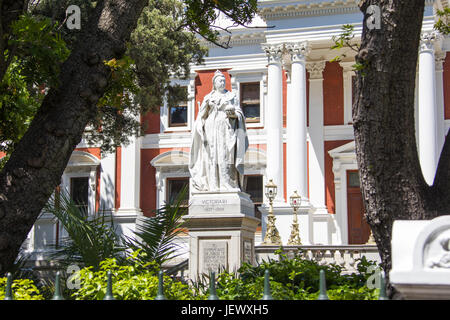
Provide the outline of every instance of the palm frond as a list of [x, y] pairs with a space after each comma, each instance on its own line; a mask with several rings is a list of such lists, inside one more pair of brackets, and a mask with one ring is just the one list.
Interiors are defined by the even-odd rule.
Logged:
[[86, 266], [93, 266], [96, 271], [99, 268], [100, 262], [107, 258], [119, 258], [124, 249], [120, 244], [120, 238], [115, 232], [111, 219], [110, 224], [106, 221], [105, 216], [96, 214], [90, 217], [88, 216], [86, 211], [83, 207], [77, 206], [67, 193], [61, 192], [58, 197], [52, 197], [44, 210], [54, 215], [60, 222], [67, 233], [68, 237], [60, 239], [59, 243], [54, 245], [54, 253], [51, 257], [59, 260], [64, 264], [70, 264], [74, 263]]
[[126, 246], [134, 250], [140, 249], [143, 253], [146, 261], [154, 261], [160, 265], [180, 254], [180, 246], [175, 243], [175, 239], [183, 232], [182, 228], [184, 223], [182, 220], [182, 216], [187, 213], [187, 207], [185, 207], [185, 197], [187, 193], [187, 186], [179, 194], [173, 204], [167, 202], [162, 208], [155, 210], [154, 217], [141, 217], [137, 224], [134, 238], [126, 237]]

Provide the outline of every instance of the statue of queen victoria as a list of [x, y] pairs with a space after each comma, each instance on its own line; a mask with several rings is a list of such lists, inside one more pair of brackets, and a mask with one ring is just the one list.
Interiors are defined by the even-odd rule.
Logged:
[[238, 101], [236, 94], [225, 89], [226, 80], [223, 73], [217, 70], [212, 80], [214, 89], [206, 95], [200, 107], [192, 132], [192, 141], [190, 153], [189, 170], [191, 175], [192, 187], [197, 191], [219, 192], [224, 191], [239, 191], [242, 185], [244, 169], [244, 159], [248, 144], [244, 115]]

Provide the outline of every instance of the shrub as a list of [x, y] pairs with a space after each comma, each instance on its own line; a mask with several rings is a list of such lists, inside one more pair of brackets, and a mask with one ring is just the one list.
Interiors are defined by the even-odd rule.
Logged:
[[314, 261], [304, 259], [298, 255], [288, 259], [282, 252], [278, 251], [280, 259], [264, 261], [256, 266], [245, 264], [239, 269], [240, 276], [227, 272], [219, 273], [217, 281], [217, 293], [220, 299], [247, 300], [260, 300], [263, 295], [264, 272], [267, 268], [270, 273], [271, 292], [274, 299], [316, 300], [319, 293], [319, 272], [324, 269], [328, 288], [327, 293], [331, 300], [369, 300], [378, 298], [379, 290], [366, 287], [367, 279], [372, 275], [370, 267], [375, 266], [375, 262], [369, 261], [364, 257], [357, 262], [357, 272], [349, 275], [341, 275], [342, 269], [339, 265], [320, 265]]
[[[13, 296], [15, 300], [42, 300], [44, 299], [37, 288], [32, 280], [28, 279], [17, 279], [13, 281], [12, 286], [12, 290]], [[6, 283], [7, 279], [5, 276], [4, 278], [0, 278], [0, 300], [3, 300], [5, 296]]]
[[[141, 253], [137, 252], [128, 259], [133, 259], [134, 264], [118, 265], [116, 259], [112, 258], [101, 261], [99, 271], [93, 271], [93, 267], [87, 267], [80, 270], [76, 278], [80, 281], [80, 288], [72, 294], [72, 297], [78, 300], [100, 300], [104, 298], [106, 292], [107, 272], [110, 270], [113, 276], [112, 283], [112, 288], [114, 297], [119, 300], [152, 300], [157, 296], [158, 280], [157, 271], [159, 270], [156, 263], [141, 264], [137, 258]], [[188, 285], [181, 283], [183, 282], [173, 280], [169, 276], [164, 276], [164, 293], [167, 299], [180, 300], [196, 299]]]

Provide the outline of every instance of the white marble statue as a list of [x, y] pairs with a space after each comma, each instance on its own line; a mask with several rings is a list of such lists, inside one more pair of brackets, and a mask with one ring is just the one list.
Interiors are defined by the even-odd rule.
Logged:
[[189, 170], [191, 175], [192, 187], [197, 191], [209, 191], [213, 192], [230, 191], [239, 191], [242, 184], [244, 165], [244, 158], [248, 145], [248, 141], [245, 123], [245, 119], [236, 94], [225, 89], [226, 79], [222, 72], [217, 69], [212, 80], [214, 89], [206, 95], [200, 107], [192, 132], [192, 141], [190, 155]]

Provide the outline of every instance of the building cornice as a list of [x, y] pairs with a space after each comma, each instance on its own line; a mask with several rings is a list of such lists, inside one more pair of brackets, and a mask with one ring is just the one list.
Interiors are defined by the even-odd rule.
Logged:
[[[265, 29], [261, 29], [247, 29], [251, 32], [239, 33], [235, 31], [230, 35], [224, 35], [220, 36], [217, 42], [226, 44], [231, 47], [235, 46], [254, 45], [258, 45], [265, 41], [265, 35], [264, 33]], [[216, 44], [202, 39], [201, 43], [208, 48], [220, 48]]]
[[[331, 15], [360, 13], [359, 0], [344, 0], [322, 1], [292, 1], [270, 0], [262, 1], [260, 0], [258, 14], [264, 21], [300, 17], [322, 16]], [[425, 6], [433, 5], [434, 0], [425, 0]], [[448, 6], [448, 0], [441, 0], [442, 4]]]
[[308, 3], [298, 1], [294, 2], [276, 1], [260, 1], [260, 9], [259, 7], [258, 15], [266, 21], [269, 20], [281, 19], [297, 17], [320, 16], [326, 15], [347, 14], [360, 12], [358, 5], [359, 0], [334, 0], [336, 1], [313, 2]]

